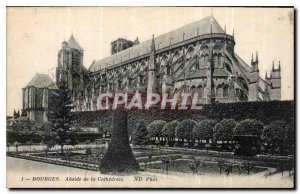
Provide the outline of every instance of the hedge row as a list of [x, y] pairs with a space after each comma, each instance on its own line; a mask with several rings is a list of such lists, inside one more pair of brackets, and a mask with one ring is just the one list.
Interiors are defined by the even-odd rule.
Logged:
[[[278, 120], [287, 122], [295, 116], [295, 105], [294, 101], [271, 101], [267, 102], [240, 102], [236, 103], [214, 104], [204, 105], [202, 110], [163, 110], [159, 109], [143, 110], [128, 110], [128, 125], [129, 131], [136, 126], [137, 121], [141, 120], [145, 120], [146, 124], [148, 124], [155, 120], [163, 120], [168, 122], [174, 120], [183, 121], [181, 120], [190, 119], [198, 121], [204, 118], [213, 119], [219, 121], [223, 119], [233, 119], [237, 121], [245, 119], [254, 119], [261, 120], [265, 126], [273, 121]], [[106, 110], [102, 111], [76, 112], [76, 123], [78, 126], [95, 127], [102, 125], [112, 125], [112, 110]]]

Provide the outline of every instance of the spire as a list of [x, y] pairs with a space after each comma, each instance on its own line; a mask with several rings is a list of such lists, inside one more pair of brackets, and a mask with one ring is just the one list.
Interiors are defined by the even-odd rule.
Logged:
[[211, 25], [210, 31], [211, 35], [213, 31], [212, 28], [212, 23]]
[[83, 50], [81, 46], [78, 44], [73, 35], [74, 34], [72, 34], [68, 42], [68, 45], [69, 47], [74, 49]]
[[256, 62], [258, 62], [258, 52], [256, 50]]
[[253, 54], [252, 52], [251, 63], [252, 65], [254, 61], [253, 60]]
[[139, 40], [137, 36], [134, 42], [135, 45], [139, 44]]
[[279, 64], [278, 68], [280, 71], [281, 67], [280, 64], [280, 60], [279, 59]]
[[234, 29], [233, 27], [233, 32], [232, 36], [234, 37]]
[[226, 33], [226, 24], [224, 29], [225, 35]]
[[272, 70], [273, 72], [275, 68], [274, 67], [274, 60], [272, 66]]
[[152, 36], [151, 51], [151, 52], [155, 52], [155, 47], [154, 34]]

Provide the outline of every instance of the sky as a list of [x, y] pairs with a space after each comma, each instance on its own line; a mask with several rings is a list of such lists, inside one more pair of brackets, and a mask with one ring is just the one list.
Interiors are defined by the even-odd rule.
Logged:
[[293, 9], [289, 8], [229, 8], [173, 7], [7, 7], [7, 115], [12, 115], [14, 109], [22, 109], [22, 88], [38, 73], [48, 74], [55, 80], [55, 69], [57, 65], [57, 55], [63, 41], [69, 39], [72, 34], [84, 50], [83, 64], [88, 68], [94, 60], [98, 60], [110, 55], [110, 42], [120, 37], [133, 40], [138, 36], [140, 43], [152, 38], [152, 34], [157, 36], [198, 20], [212, 14], [223, 28], [226, 24], [227, 34], [231, 34], [234, 28], [235, 44], [235, 52], [250, 65], [251, 53], [258, 51], [260, 76], [264, 79], [266, 71], [270, 72], [274, 60], [276, 68], [281, 61], [282, 89], [282, 100], [292, 100], [294, 96], [294, 18]]

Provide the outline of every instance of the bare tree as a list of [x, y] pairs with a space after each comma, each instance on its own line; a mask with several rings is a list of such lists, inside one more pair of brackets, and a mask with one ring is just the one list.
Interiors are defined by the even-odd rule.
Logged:
[[225, 160], [223, 159], [218, 159], [216, 160], [219, 168], [220, 175], [221, 175], [223, 168], [224, 170], [225, 164]]

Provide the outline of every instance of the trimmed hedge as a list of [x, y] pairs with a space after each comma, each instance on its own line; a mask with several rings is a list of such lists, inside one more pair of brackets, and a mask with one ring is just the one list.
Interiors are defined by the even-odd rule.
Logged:
[[[7, 142], [12, 144], [13, 143], [16, 141], [18, 141], [20, 143], [24, 144], [30, 141], [32, 141], [32, 143], [41, 143], [43, 139], [42, 134], [33, 132], [31, 133], [25, 133], [13, 131], [7, 131]], [[96, 133], [78, 132], [79, 133], [75, 133], [76, 137], [76, 138], [78, 141], [79, 142], [84, 142], [87, 140], [93, 141], [96, 139], [100, 139], [102, 138], [102, 134]]]
[[[276, 120], [280, 120], [286, 122], [295, 117], [295, 101], [270, 101], [268, 102], [248, 102], [226, 103], [223, 104], [219, 103], [204, 105], [202, 110], [165, 110], [157, 109], [141, 110], [133, 109], [128, 112], [128, 124], [129, 134], [134, 127], [135, 127], [137, 122], [142, 119], [145, 120], [146, 125], [155, 120], [162, 120], [169, 122], [174, 120], [181, 121], [187, 119], [198, 121], [205, 119], [213, 119], [219, 121], [223, 119], [233, 119], [237, 122], [246, 119], [256, 119], [266, 125]], [[101, 124], [105, 124], [112, 125], [112, 110], [103, 110], [103, 111], [75, 112], [75, 118], [77, 125], [81, 126], [92, 127], [98, 126]]]

